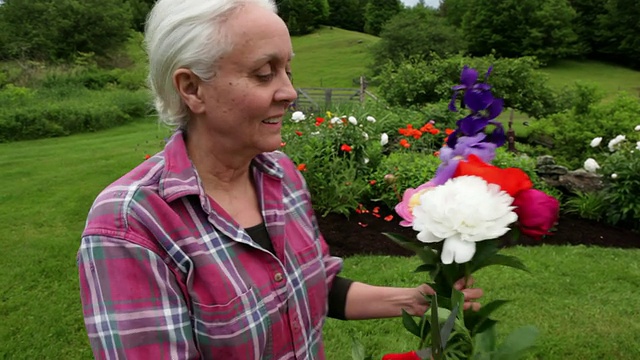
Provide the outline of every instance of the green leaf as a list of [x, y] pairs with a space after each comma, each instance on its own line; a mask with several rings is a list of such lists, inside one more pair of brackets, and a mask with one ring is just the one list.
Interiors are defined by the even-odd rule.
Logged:
[[535, 327], [531, 326], [526, 326], [517, 329], [507, 336], [507, 337], [501, 345], [496, 351], [493, 357], [493, 360], [517, 360], [523, 356], [534, 346], [539, 333]]
[[437, 270], [438, 266], [434, 264], [423, 264], [419, 266], [414, 270], [415, 273], [424, 272], [430, 272], [436, 270]]
[[354, 338], [352, 338], [352, 344], [351, 351], [352, 359], [355, 360], [364, 360], [366, 359], [365, 350], [363, 345], [361, 342]]
[[402, 312], [402, 322], [406, 330], [418, 337], [421, 338], [421, 329], [419, 325], [418, 325], [413, 317], [413, 316], [408, 313], [403, 309]]
[[443, 349], [446, 348], [446, 345], [450, 336], [460, 308], [457, 303], [452, 310], [444, 324], [441, 329], [441, 345]]
[[[489, 359], [488, 355], [496, 349], [496, 337], [495, 326], [491, 326], [484, 331], [476, 334], [473, 338], [473, 353], [474, 359]], [[478, 355], [486, 355], [484, 356], [478, 357]]]
[[437, 254], [427, 246], [424, 245], [424, 244], [413, 239], [408, 239], [401, 234], [393, 233], [382, 233], [397, 244], [404, 248], [414, 252], [421, 260], [425, 264], [437, 265], [439, 261]]
[[503, 305], [509, 302], [508, 300], [496, 300], [482, 306], [478, 312], [469, 310], [464, 312], [464, 319], [466, 327], [470, 329], [472, 334], [479, 332], [478, 328], [487, 320], [492, 313]]
[[438, 305], [437, 296], [432, 296], [431, 299], [432, 299], [430, 308], [431, 312], [431, 317], [430, 321], [432, 325], [431, 328], [431, 341], [433, 353], [432, 355], [435, 360], [443, 360], [443, 349], [441, 341], [440, 326], [439, 327]]
[[485, 267], [492, 265], [501, 265], [525, 271], [529, 272], [529, 271], [522, 261], [516, 257], [508, 255], [496, 254], [489, 258], [484, 261], [485, 262], [473, 264], [471, 271], [471, 273], [475, 272]]

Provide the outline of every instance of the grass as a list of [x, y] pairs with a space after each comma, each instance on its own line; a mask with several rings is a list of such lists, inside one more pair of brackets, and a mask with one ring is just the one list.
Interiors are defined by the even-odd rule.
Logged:
[[353, 79], [359, 79], [360, 76], [368, 73], [367, 66], [370, 60], [369, 49], [379, 38], [361, 33], [334, 28], [325, 27], [312, 34], [292, 38], [293, 48], [296, 54], [292, 64], [294, 83], [295, 87], [341, 87], [352, 88], [360, 86], [353, 83]]
[[[0, 273], [0, 359], [86, 359], [91, 357], [84, 328], [79, 300], [75, 257], [87, 212], [98, 191], [143, 160], [145, 154], [157, 152], [167, 132], [148, 119], [103, 132], [0, 145], [0, 186], [3, 190], [0, 195], [0, 249], [3, 255], [3, 269]], [[505, 332], [525, 324], [534, 324], [543, 332], [538, 351], [539, 359], [639, 359], [640, 325], [637, 321], [640, 307], [640, 268], [637, 261], [640, 251], [573, 247], [511, 248], [510, 253], [520, 257], [530, 266], [533, 275], [499, 268], [485, 270], [477, 275], [479, 285], [487, 290], [486, 301], [496, 298], [513, 299], [512, 303], [496, 315], [502, 321], [500, 330]], [[350, 335], [354, 335], [378, 358], [382, 353], [409, 349], [416, 344], [403, 330], [398, 319], [354, 322], [328, 320], [325, 336], [329, 359], [350, 359]], [[379, 285], [414, 286], [423, 279], [411, 272], [417, 264], [414, 259], [363, 256], [346, 259], [344, 275]]]

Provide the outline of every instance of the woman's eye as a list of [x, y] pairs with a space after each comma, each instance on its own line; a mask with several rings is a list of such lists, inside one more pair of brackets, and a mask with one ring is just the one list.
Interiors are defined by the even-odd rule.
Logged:
[[272, 71], [271, 73], [265, 74], [257, 74], [257, 78], [262, 82], [267, 82], [273, 79], [274, 75], [274, 74]]

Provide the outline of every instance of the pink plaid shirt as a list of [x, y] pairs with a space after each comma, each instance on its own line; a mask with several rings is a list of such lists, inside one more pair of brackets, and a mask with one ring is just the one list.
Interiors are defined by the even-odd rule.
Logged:
[[293, 163], [281, 152], [262, 154], [254, 159], [252, 168], [263, 215], [276, 254], [270, 253], [256, 244], [230, 216], [206, 194], [196, 171], [187, 155], [182, 133], [178, 131], [161, 152], [143, 163], [105, 189], [97, 198], [90, 211], [78, 255], [81, 297], [86, 328], [95, 357], [99, 359], [240, 359], [324, 359], [322, 329], [327, 311], [327, 297], [334, 278], [341, 268], [342, 260], [330, 256], [327, 245], [319, 231], [305, 182]]

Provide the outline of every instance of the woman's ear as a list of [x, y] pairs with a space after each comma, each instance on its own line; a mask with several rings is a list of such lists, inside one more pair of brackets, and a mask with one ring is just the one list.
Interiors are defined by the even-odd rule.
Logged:
[[203, 85], [201, 79], [188, 69], [180, 68], [173, 73], [173, 83], [183, 101], [193, 114], [199, 114], [204, 112], [205, 108], [200, 87]]

